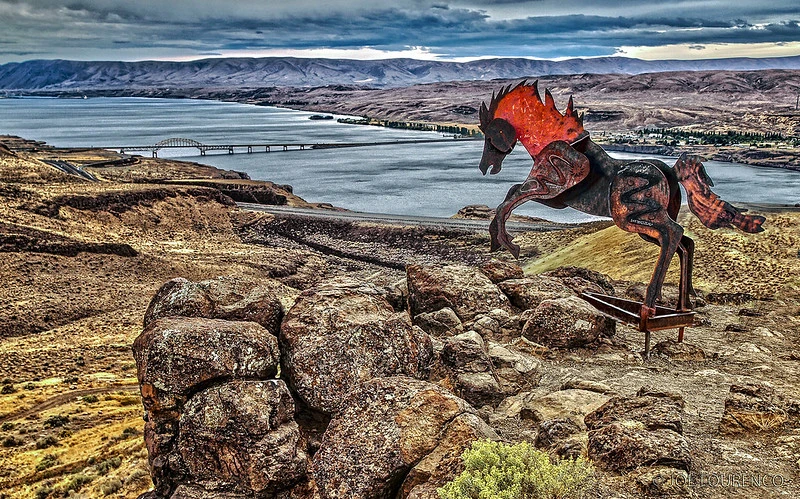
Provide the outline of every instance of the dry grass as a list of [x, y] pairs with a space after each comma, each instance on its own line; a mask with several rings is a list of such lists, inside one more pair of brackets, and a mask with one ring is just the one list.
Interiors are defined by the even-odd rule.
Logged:
[[[758, 234], [747, 234], [730, 229], [712, 231], [704, 227], [691, 214], [680, 217], [688, 235], [696, 241], [694, 276], [695, 287], [710, 292], [725, 292], [745, 291], [759, 297], [797, 296], [800, 292], [800, 209], [766, 214], [765, 232]], [[604, 273], [616, 279], [647, 282], [652, 274], [658, 255], [658, 247], [645, 242], [636, 235], [624, 232], [616, 227], [609, 228], [580, 237], [561, 248], [529, 263], [524, 269], [529, 273], [538, 273], [565, 265], [576, 265]], [[679, 276], [679, 261], [674, 258], [666, 281], [677, 284]]]

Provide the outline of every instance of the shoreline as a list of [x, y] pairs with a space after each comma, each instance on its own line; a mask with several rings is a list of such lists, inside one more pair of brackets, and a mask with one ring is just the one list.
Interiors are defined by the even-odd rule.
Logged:
[[[298, 111], [347, 115], [354, 115], [352, 111], [343, 108], [351, 92], [368, 91], [366, 88], [349, 92], [341, 92], [330, 103], [302, 101], [293, 98], [277, 99], [281, 89], [261, 89], [276, 94], [273, 98], [254, 96], [260, 92], [253, 89], [231, 90], [219, 90], [199, 88], [182, 89], [140, 89], [73, 91], [35, 91], [19, 92], [20, 97], [78, 98], [89, 97], [119, 97], [203, 100], [280, 108]], [[768, 148], [744, 148], [732, 146], [697, 145], [672, 146], [668, 145], [619, 143], [603, 140], [608, 135], [624, 134], [624, 130], [619, 130], [611, 124], [601, 120], [590, 123], [596, 126], [606, 123], [612, 126], [595, 129], [591, 132], [595, 141], [609, 151], [678, 156], [683, 153], [694, 154], [714, 161], [739, 163], [757, 167], [778, 168], [800, 172], [800, 149]], [[464, 129], [472, 137], [477, 130], [477, 124], [469, 121], [422, 120], [414, 119], [410, 112], [395, 108], [368, 115], [362, 114], [365, 126], [379, 126], [412, 130], [428, 127], [446, 129], [455, 128]], [[628, 127], [628, 132], [635, 130]]]

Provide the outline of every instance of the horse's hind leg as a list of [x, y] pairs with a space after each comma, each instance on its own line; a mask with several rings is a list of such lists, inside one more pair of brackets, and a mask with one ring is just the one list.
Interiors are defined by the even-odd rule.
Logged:
[[683, 235], [680, 239], [679, 245], [677, 249], [681, 264], [680, 287], [678, 309], [681, 311], [687, 311], [691, 310], [690, 295], [697, 296], [692, 283], [693, 257], [694, 253], [694, 241], [687, 236]]
[[669, 215], [667, 209], [669, 202], [669, 188], [666, 177], [656, 166], [646, 162], [633, 162], [624, 166], [612, 182], [610, 196], [612, 218], [619, 227], [629, 232], [634, 232], [657, 242], [660, 247], [660, 252], [656, 267], [648, 285], [641, 311], [640, 328], [643, 328], [647, 318], [655, 316], [655, 303], [660, 293], [671, 260], [680, 245], [684, 230]]

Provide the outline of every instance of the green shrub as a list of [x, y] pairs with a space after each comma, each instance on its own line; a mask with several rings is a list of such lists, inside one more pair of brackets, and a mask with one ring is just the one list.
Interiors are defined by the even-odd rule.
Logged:
[[16, 447], [21, 446], [24, 442], [21, 440], [10, 435], [5, 437], [2, 441], [2, 446], [5, 447]]
[[124, 480], [125, 485], [132, 485], [139, 486], [150, 482], [150, 476], [149, 472], [141, 468], [137, 468], [132, 471]]
[[36, 471], [42, 471], [52, 467], [58, 464], [58, 458], [53, 454], [46, 454], [39, 462], [36, 467]]
[[98, 402], [99, 399], [98, 399], [97, 395], [91, 394], [89, 395], [83, 396], [82, 399], [84, 402], [89, 403], [89, 404]]
[[72, 475], [65, 485], [63, 487], [63, 493], [65, 497], [72, 491], [78, 492], [83, 486], [91, 482], [93, 478], [87, 475], [81, 473], [77, 473], [79, 474]]
[[99, 475], [106, 475], [110, 470], [118, 468], [121, 464], [122, 460], [119, 456], [116, 456], [103, 461], [96, 465], [96, 470]]
[[8, 422], [4, 422], [0, 428], [1, 429], [4, 431], [8, 431], [13, 430], [15, 426], [14, 423]]
[[108, 496], [117, 492], [124, 486], [121, 480], [117, 478], [111, 478], [103, 483], [100, 488], [100, 489], [104, 496]]
[[64, 415], [52, 415], [47, 418], [43, 423], [45, 427], [50, 428], [54, 428], [63, 426], [69, 422], [69, 417]]
[[524, 442], [512, 446], [502, 443], [484, 440], [474, 442], [471, 449], [466, 450], [462, 456], [466, 469], [451, 482], [437, 491], [441, 499], [564, 499], [581, 497], [594, 481], [594, 469], [590, 462], [582, 458], [575, 460], [563, 460], [553, 465], [547, 453], [535, 449], [529, 444]]
[[58, 440], [55, 436], [49, 435], [51, 436], [42, 437], [36, 441], [36, 449], [43, 449], [58, 445]]
[[39, 488], [35, 491], [35, 496], [34, 494], [35, 499], [45, 499], [49, 497], [53, 490], [52, 487], [46, 485]]
[[5, 384], [7, 385], [3, 385], [0, 389], [0, 393], [3, 394], [11, 394], [16, 392], [17, 390], [14, 386], [10, 384]]

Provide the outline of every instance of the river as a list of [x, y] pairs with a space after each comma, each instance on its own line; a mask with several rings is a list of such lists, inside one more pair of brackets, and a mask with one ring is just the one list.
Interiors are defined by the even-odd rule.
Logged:
[[[200, 162], [222, 168], [246, 172], [251, 178], [292, 185], [296, 194], [311, 202], [326, 202], [352, 210], [427, 216], [450, 216], [467, 204], [498, 205], [509, 187], [524, 180], [530, 170], [531, 159], [520, 146], [507, 158], [501, 174], [482, 177], [477, 167], [482, 151], [482, 142], [455, 142], [449, 143], [391, 145], [368, 147], [245, 154], [210, 153], [202, 158], [196, 150], [161, 151], [158, 155]], [[0, 99], [0, 133], [44, 141], [58, 147], [145, 145], [173, 137], [190, 138], [206, 144], [300, 142], [310, 143], [371, 142], [442, 137], [436, 133], [342, 124], [332, 120], [308, 120], [311, 113], [277, 108], [211, 101], [131, 98], [56, 99], [52, 98], [25, 98], [21, 99]], [[800, 172], [710, 161], [705, 164], [720, 197], [732, 202], [793, 204], [800, 201]], [[588, 221], [594, 218], [570, 209], [555, 210], [530, 202], [514, 212], [560, 222]], [[642, 155], [612, 153], [617, 158], [638, 158]], [[671, 164], [675, 158], [659, 158]]]

